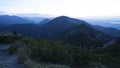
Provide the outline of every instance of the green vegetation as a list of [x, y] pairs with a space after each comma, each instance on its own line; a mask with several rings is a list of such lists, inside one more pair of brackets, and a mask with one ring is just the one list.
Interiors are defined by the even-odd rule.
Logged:
[[115, 43], [114, 45], [109, 45], [111, 46], [106, 48], [106, 52], [108, 52], [111, 56], [115, 57], [120, 58], [120, 38], [118, 38]]
[[9, 44], [14, 42], [25, 38], [26, 37], [16, 36], [0, 36], [0, 44]]
[[117, 40], [114, 44], [110, 46], [105, 48], [105, 49], [98, 48], [94, 49], [81, 49], [78, 47], [73, 45], [67, 44], [60, 42], [49, 41], [38, 39], [31, 38], [18, 36], [0, 36], [0, 42], [3, 43], [12, 43], [10, 48], [8, 50], [10, 54], [18, 54], [19, 57], [18, 62], [23, 64], [27, 67], [25, 68], [110, 68], [108, 67], [115, 68], [120, 68], [120, 45], [120, 39]]
[[113, 68], [120, 68], [120, 38], [118, 38], [114, 44], [107, 47], [106, 47], [104, 51], [108, 54], [109, 54], [110, 58], [109, 57], [109, 62], [114, 66], [116, 66]]
[[40, 62], [44, 62], [58, 64], [74, 65], [78, 65], [81, 66], [85, 65], [89, 63], [88, 60], [89, 62], [89, 56], [86, 55], [88, 54], [84, 54], [81, 50], [76, 47], [71, 45], [58, 42], [48, 41], [41, 40], [37, 39], [38, 40], [34, 39], [30, 39], [28, 40], [24, 40], [24, 42], [26, 45], [22, 47], [22, 45], [18, 50], [18, 54], [23, 55], [19, 57], [21, 58], [19, 59], [25, 59], [29, 58], [35, 61]]

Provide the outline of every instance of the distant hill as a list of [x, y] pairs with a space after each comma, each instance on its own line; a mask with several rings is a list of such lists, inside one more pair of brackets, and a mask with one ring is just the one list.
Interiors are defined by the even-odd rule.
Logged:
[[100, 47], [105, 43], [111, 40], [112, 40], [112, 36], [111, 38], [110, 36], [103, 33], [95, 29], [94, 28], [93, 26], [82, 20], [80, 20], [72, 18], [65, 16], [61, 16], [56, 18], [52, 20], [51, 20], [48, 22], [40, 26], [41, 25], [33, 24], [16, 24], [10, 25], [6, 27], [5, 26], [5, 30], [13, 32], [17, 32], [23, 35], [42, 38], [44, 39], [55, 40], [65, 42], [76, 45], [77, 46], [92, 47], [89, 45], [98, 45], [93, 47], [101, 46]]
[[112, 17], [108, 18], [110, 17], [106, 18], [102, 17], [103, 18], [93, 18], [95, 17], [86, 19], [84, 17], [84, 20], [93, 25], [97, 25], [105, 27], [109, 27], [108, 28], [110, 27], [115, 28], [120, 30], [120, 17]]
[[16, 16], [4, 15], [0, 15], [0, 24], [18, 24], [29, 23], [33, 23], [35, 22], [27, 19], [26, 19]]
[[39, 37], [38, 33], [39, 34], [40, 33], [40, 29], [39, 25], [32, 23], [28, 23], [26, 24], [15, 24], [9, 25], [5, 27], [4, 26], [4, 31], [16, 32], [26, 36]]
[[34, 21], [37, 23], [41, 22], [43, 20], [47, 18], [41, 17], [22, 17], [29, 20]]
[[106, 27], [98, 26], [94, 26], [94, 28], [104, 33], [113, 37], [120, 37], [120, 30], [114, 28]]
[[37, 22], [35, 23], [39, 23], [43, 20], [47, 18], [52, 19], [57, 16], [52, 15], [42, 14], [33, 14], [35, 13], [31, 14], [27, 13], [29, 14], [16, 14], [16, 16], [17, 16], [31, 20]]

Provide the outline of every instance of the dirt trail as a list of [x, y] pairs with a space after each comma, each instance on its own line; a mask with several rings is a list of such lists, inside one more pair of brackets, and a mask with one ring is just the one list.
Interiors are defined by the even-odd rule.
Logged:
[[0, 44], [0, 68], [22, 68], [20, 64], [17, 64], [17, 59], [18, 59], [17, 55], [9, 55], [7, 50], [10, 46], [11, 45], [6, 45]]

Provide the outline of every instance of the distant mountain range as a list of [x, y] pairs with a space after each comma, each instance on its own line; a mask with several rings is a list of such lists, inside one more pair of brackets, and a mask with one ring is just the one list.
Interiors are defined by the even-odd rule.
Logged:
[[25, 24], [16, 24], [5, 26], [3, 29], [4, 31], [17, 32], [23, 35], [29, 36], [42, 38], [44, 39], [55, 40], [65, 42], [76, 45], [77, 46], [85, 47], [87, 46], [92, 47], [89, 45], [95, 45], [94, 47], [100, 46], [109, 41], [113, 39], [112, 37], [106, 34], [105, 34], [99, 30], [95, 29], [94, 26], [93, 26], [82, 20], [80, 20], [64, 16], [60, 16], [60, 17], [55, 18], [52, 20], [48, 20], [48, 19], [44, 21], [45, 20], [41, 21], [45, 23], [41, 25], [29, 23]]
[[29, 13], [27, 14], [15, 14], [16, 16], [23, 17], [42, 17], [46, 18], [57, 17], [55, 15], [43, 14], [37, 14], [33, 13]]
[[[108, 41], [113, 40], [111, 39], [120, 37], [120, 30], [113, 28], [104, 27], [96, 25], [92, 25], [88, 23], [85, 21], [73, 18], [67, 17], [68, 16], [63, 16], [57, 17], [53, 19], [45, 18], [34, 18], [36, 19], [35, 21], [33, 17], [32, 19], [32, 17], [28, 19], [29, 18], [20, 17], [16, 16], [4, 15], [0, 15], [0, 31], [4, 31], [17, 32], [21, 34], [22, 35], [28, 36], [37, 37], [45, 39], [61, 41], [69, 43], [76, 45], [83, 45], [87, 46], [91, 45], [95, 45], [99, 44], [98, 46], [102, 45], [103, 44]], [[37, 21], [38, 20], [40, 21]]]
[[93, 25], [97, 25], [110, 28], [110, 27], [115, 28], [120, 30], [120, 17], [109, 17], [97, 18], [98, 17], [94, 18], [95, 17], [91, 18], [86, 18], [82, 19]]
[[[31, 23], [35, 23], [40, 25], [48, 22], [53, 19], [47, 18], [44, 17], [46, 16], [44, 15], [41, 16], [45, 16], [43, 17], [35, 17], [36, 16], [35, 15], [32, 15], [32, 16], [35, 16], [34, 17], [30, 17], [31, 16], [30, 14], [26, 14], [28, 15], [23, 15], [23, 18], [22, 16], [20, 17], [16, 16], [4, 15], [0, 15], [0, 25], [1, 23], [0, 28], [1, 28], [7, 24], [7, 25], [10, 24], [18, 24]], [[119, 32], [119, 30], [113, 28], [107, 27], [109, 26], [119, 28], [120, 25], [109, 23], [105, 23], [107, 22], [103, 21], [103, 19], [99, 21], [95, 19], [96, 20], [87, 20], [88, 22], [94, 25], [97, 25], [95, 24], [100, 25], [102, 26], [100, 26], [94, 27], [97, 29], [111, 36], [116, 37], [120, 37]], [[27, 17], [24, 17], [25, 16]], [[102, 27], [103, 26], [105, 27]]]
[[0, 15], [0, 24], [18, 24], [31, 23], [35, 23], [35, 21], [30, 20], [26, 19], [16, 16], [4, 15]]
[[114, 28], [108, 27], [104, 27], [96, 25], [95, 27], [94, 25], [94, 28], [104, 33], [113, 37], [120, 37], [120, 30]]
[[35, 21], [36, 24], [40, 23], [42, 20], [47, 19], [43, 17], [23, 17], [21, 18], [27, 19], [33, 21]]
[[56, 17], [57, 16], [45, 14], [36, 14], [32, 13], [34, 14], [30, 13], [32, 14], [17, 14], [15, 15], [26, 19], [28, 19], [34, 21], [37, 23], [40, 23], [42, 20], [47, 19], [52, 19]]

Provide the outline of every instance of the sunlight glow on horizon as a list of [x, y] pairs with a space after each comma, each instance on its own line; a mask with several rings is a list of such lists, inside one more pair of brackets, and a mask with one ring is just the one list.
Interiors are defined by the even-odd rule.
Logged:
[[120, 4], [120, 0], [4, 0], [0, 2], [0, 11], [11, 13], [28, 13], [43, 14], [58, 15], [76, 16], [84, 17], [85, 16], [120, 16], [120, 7], [119, 9]]

